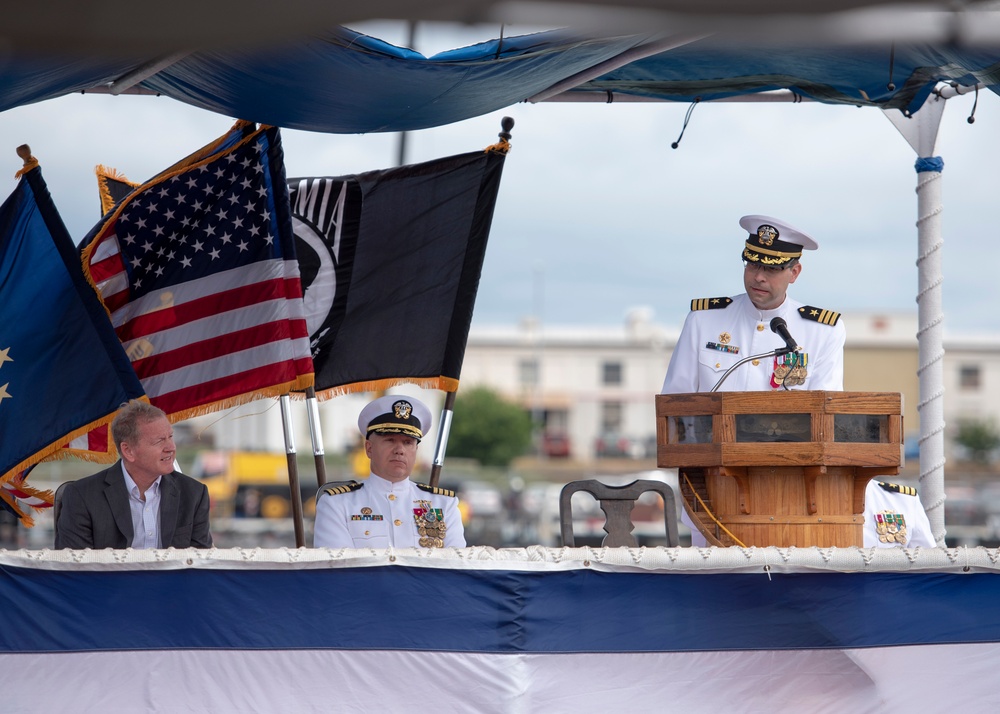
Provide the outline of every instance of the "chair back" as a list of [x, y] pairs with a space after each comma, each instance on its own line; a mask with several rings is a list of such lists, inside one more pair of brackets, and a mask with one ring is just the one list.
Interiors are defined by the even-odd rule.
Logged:
[[61, 508], [61, 504], [64, 488], [69, 482], [62, 482], [56, 489], [53, 495], [53, 508], [52, 512], [53, 516], [53, 531], [56, 541], [58, 538], [58, 528], [59, 516]]
[[677, 546], [679, 542], [676, 518], [676, 509], [674, 493], [670, 486], [663, 482], [651, 480], [637, 480], [625, 486], [611, 486], [594, 479], [569, 482], [560, 492], [559, 510], [562, 542], [564, 546], [575, 547], [571, 496], [578, 491], [585, 491], [596, 499], [605, 515], [604, 531], [608, 534], [601, 544], [610, 547], [637, 547], [638, 543], [632, 532], [635, 528], [631, 516], [636, 501], [644, 492], [653, 491], [661, 495], [664, 507], [664, 532], [668, 546]]

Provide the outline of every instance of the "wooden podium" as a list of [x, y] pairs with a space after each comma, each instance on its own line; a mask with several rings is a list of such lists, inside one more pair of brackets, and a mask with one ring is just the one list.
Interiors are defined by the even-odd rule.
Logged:
[[866, 484], [872, 477], [898, 474], [903, 461], [902, 396], [898, 393], [804, 391], [726, 392], [656, 395], [657, 465], [662, 468], [678, 468], [681, 494], [685, 510], [710, 545], [851, 547], [863, 545], [864, 501]]

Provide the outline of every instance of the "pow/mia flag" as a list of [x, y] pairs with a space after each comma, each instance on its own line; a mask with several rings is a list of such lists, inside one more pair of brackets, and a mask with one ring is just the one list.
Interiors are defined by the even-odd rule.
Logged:
[[381, 389], [404, 382], [453, 392], [457, 388], [507, 146], [506, 142], [487, 150], [444, 158], [420, 164], [339, 177], [289, 179], [289, 194], [318, 394], [323, 396]]

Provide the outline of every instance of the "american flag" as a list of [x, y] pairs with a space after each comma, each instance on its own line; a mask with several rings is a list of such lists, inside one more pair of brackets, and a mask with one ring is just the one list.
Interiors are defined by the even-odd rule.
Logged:
[[93, 231], [83, 254], [84, 269], [98, 289], [118, 335], [151, 402], [176, 421], [259, 398], [305, 389], [313, 384], [313, 370], [289, 210], [279, 132], [274, 127], [255, 129], [241, 121], [225, 136], [141, 186]]

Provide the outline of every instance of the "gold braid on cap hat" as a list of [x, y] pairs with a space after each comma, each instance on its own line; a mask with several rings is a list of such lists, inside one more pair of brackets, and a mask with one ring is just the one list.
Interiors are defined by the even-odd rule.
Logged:
[[372, 432], [383, 433], [402, 433], [413, 437], [419, 440], [423, 439], [423, 433], [419, 428], [406, 424], [394, 422], [386, 422], [379, 424], [371, 423], [368, 427], [366, 433], [371, 434]]
[[751, 245], [748, 240], [743, 255], [744, 259], [754, 262], [760, 262], [766, 265], [770, 265], [783, 263], [795, 258], [800, 258], [802, 254], [801, 250], [795, 253], [770, 250]]

